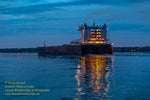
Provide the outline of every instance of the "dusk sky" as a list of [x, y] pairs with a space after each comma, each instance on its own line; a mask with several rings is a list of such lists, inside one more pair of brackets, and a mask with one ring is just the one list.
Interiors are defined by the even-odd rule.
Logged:
[[[109, 36], [111, 41], [115, 47], [122, 46], [120, 47], [127, 46], [150, 46], [150, 0], [94, 0], [96, 1], [90, 0], [0, 0], [0, 48], [23, 48], [30, 47], [28, 48], [43, 46], [43, 43], [45, 40], [47, 45], [55, 45], [68, 44], [71, 40], [80, 39], [81, 37], [81, 32], [77, 31], [77, 27], [85, 22], [85, 20], [88, 25], [92, 25], [95, 20], [96, 25], [102, 26], [105, 22], [107, 24]], [[89, 19], [86, 21], [87, 17]]]

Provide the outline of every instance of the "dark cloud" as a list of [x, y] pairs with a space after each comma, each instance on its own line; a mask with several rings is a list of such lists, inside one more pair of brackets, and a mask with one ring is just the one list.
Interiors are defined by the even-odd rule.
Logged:
[[130, 3], [141, 3], [146, 2], [150, 2], [149, 0], [126, 0]]
[[[15, 14], [13, 15], [18, 14], [28, 14], [39, 13], [49, 11], [56, 10], [61, 7], [68, 6], [84, 5], [90, 5], [94, 4], [101, 5], [112, 5], [117, 6], [124, 5], [130, 2], [139, 2], [142, 0], [126, 0], [128, 1], [122, 0], [114, 0], [116, 1], [110, 0], [100, 0], [96, 1], [90, 0], [83, 0], [77, 1], [67, 2], [63, 2], [47, 3], [38, 3], [38, 4], [34, 2], [39, 2], [42, 0], [28, 0], [26, 1], [30, 3], [27, 3], [31, 5], [22, 6], [18, 7], [0, 6], [0, 10], [1, 10], [0, 14]], [[19, 2], [18, 0], [14, 0], [13, 4], [15, 5], [15, 1], [16, 3], [17, 5], [17, 2]], [[146, 0], [145, 0], [143, 1], [148, 1]], [[7, 2], [9, 2], [8, 0]], [[3, 3], [5, 3], [4, 1]]]
[[38, 5], [35, 5], [31, 6], [20, 7], [10, 8], [4, 8], [4, 7], [0, 9], [1, 10], [0, 14], [14, 14], [12, 15], [21, 14], [30, 14], [39, 13], [47, 11], [57, 10], [59, 8], [57, 8], [53, 6], [48, 5], [44, 5], [36, 6]]
[[15, 14], [13, 15], [18, 14], [31, 14], [44, 12], [49, 11], [61, 9], [58, 7], [67, 6], [74, 5], [78, 5], [81, 3], [77, 2], [70, 2], [68, 3], [52, 3], [38, 4], [29, 5], [25, 6], [17, 7], [9, 7], [11, 8], [8, 7], [0, 6], [0, 10], [1, 10], [0, 14]]
[[145, 31], [145, 29], [148, 29], [147, 25], [139, 24], [129, 23], [131, 24], [125, 24], [119, 23], [121, 24], [113, 24], [109, 25], [111, 26], [110, 30], [113, 31], [119, 31], [127, 29], [131, 31], [137, 32], [141, 31]]
[[38, 22], [49, 21], [54, 20], [52, 21], [56, 20], [60, 20], [63, 18], [19, 18], [21, 19], [17, 18], [15, 19], [9, 19], [0, 21], [0, 23], [11, 24], [22, 24], [34, 22]]

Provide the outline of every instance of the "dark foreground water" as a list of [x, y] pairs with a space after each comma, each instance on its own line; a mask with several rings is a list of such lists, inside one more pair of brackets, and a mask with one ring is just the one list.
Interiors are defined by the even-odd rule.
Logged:
[[[0, 54], [0, 100], [150, 100], [150, 53], [115, 53], [112, 55], [98, 55], [76, 56], [38, 56], [38, 54], [13, 54]], [[22, 86], [35, 86], [31, 87], [22, 88], [21, 89], [25, 90], [26, 89], [30, 90], [34, 89], [45, 90], [43, 89], [51, 90], [46, 92], [32, 91], [32, 93], [41, 93], [38, 95], [8, 95], [5, 93], [23, 93], [24, 91], [19, 92], [15, 90], [20, 88], [12, 87], [4, 87], [6, 86], [20, 85], [15, 83], [18, 82], [25, 82], [25, 84], [19, 84]], [[6, 82], [16, 82], [13, 84], [9, 84]], [[8, 91], [5, 89], [14, 89], [13, 91]], [[31, 91], [27, 91], [24, 93], [31, 93]]]

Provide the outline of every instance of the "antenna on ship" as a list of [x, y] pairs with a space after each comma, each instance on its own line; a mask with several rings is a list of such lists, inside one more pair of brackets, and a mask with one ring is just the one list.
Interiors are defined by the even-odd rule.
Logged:
[[[107, 35], [106, 33], [109, 43], [111, 43], [110, 36], [109, 35], [108, 28], [106, 26]], [[103, 24], [106, 25], [106, 23]]]
[[44, 47], [46, 47], [46, 42], [44, 40]]
[[95, 20], [93, 23], [93, 26], [95, 26]]

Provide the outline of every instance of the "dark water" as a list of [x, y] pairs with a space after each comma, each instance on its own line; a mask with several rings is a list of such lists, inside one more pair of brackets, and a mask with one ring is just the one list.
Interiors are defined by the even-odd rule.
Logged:
[[[115, 53], [112, 55], [98, 55], [76, 56], [38, 56], [38, 54], [0, 54], [0, 89], [1, 91], [0, 100], [150, 100], [150, 53]], [[51, 92], [43, 92], [39, 95], [29, 96], [31, 95], [5, 95], [5, 82], [7, 81], [14, 82], [18, 81], [22, 82], [26, 82], [26, 85], [32, 85], [36, 88], [41, 89], [49, 89]]]

